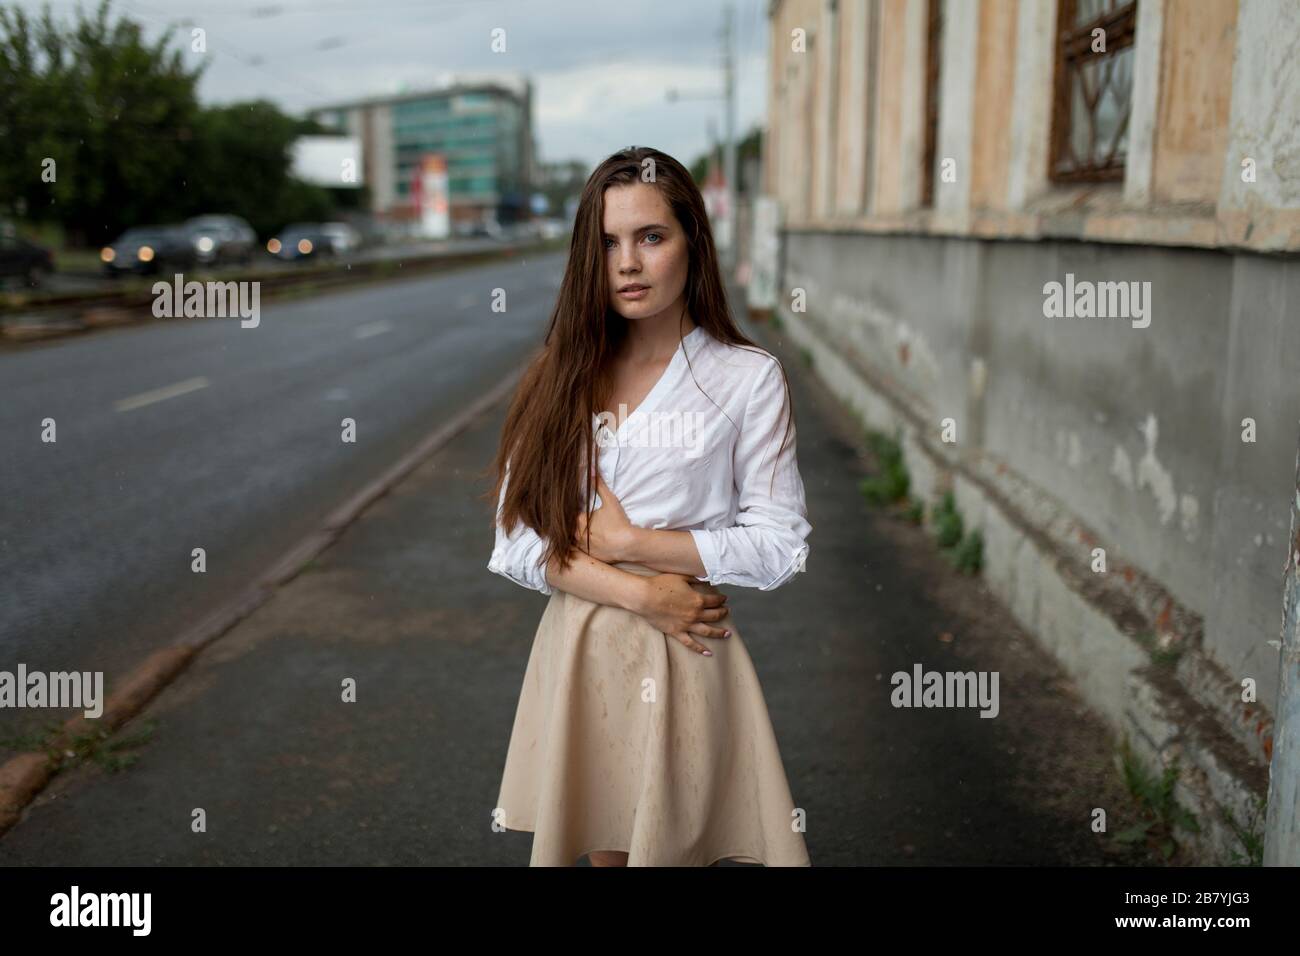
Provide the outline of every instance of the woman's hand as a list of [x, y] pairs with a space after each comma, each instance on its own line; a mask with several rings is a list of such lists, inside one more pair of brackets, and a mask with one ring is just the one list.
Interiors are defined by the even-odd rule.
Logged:
[[[596, 470], [596, 488], [601, 500], [601, 506], [593, 511], [589, 522], [585, 510], [579, 513], [577, 521], [577, 547], [593, 557], [607, 563], [630, 560], [630, 546], [635, 537], [636, 529], [631, 523], [619, 502]], [[590, 543], [588, 546], [587, 533], [590, 529]]]
[[711, 656], [711, 651], [692, 638], [692, 634], [705, 637], [722, 638], [729, 636], [730, 630], [710, 624], [728, 617], [729, 610], [725, 605], [728, 597], [713, 586], [685, 574], [663, 573], [645, 577], [646, 583], [638, 613], [659, 630], [695, 651]]

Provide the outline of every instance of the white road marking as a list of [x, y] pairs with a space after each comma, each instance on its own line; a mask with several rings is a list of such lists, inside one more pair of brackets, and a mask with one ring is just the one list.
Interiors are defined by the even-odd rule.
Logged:
[[357, 339], [363, 339], [386, 333], [392, 330], [393, 324], [385, 319], [358, 326], [355, 330], [354, 334]]
[[119, 412], [127, 411], [182, 395], [200, 389], [208, 387], [210, 383], [208, 379], [200, 376], [192, 378], [167, 386], [152, 390], [115, 401], [115, 410]]

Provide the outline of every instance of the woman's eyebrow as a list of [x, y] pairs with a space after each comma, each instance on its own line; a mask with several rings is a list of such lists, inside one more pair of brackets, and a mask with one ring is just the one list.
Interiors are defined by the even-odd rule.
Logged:
[[[666, 231], [670, 228], [665, 225], [656, 223], [641, 226], [634, 230], [634, 233], [640, 233], [652, 230], [662, 231]], [[606, 231], [603, 235], [608, 238], [612, 238], [613, 234]]]

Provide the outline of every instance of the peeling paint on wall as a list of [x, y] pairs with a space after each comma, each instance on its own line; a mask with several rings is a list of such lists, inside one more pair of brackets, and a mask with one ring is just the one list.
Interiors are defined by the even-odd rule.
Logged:
[[1111, 468], [1111, 474], [1123, 485], [1131, 491], [1134, 487], [1134, 477], [1130, 458], [1122, 446], [1116, 445]]
[[1180, 499], [1181, 528], [1190, 542], [1195, 539], [1199, 531], [1199, 503], [1197, 498], [1189, 494], [1183, 494]]
[[1057, 457], [1065, 460], [1068, 466], [1072, 468], [1078, 468], [1083, 462], [1082, 444], [1078, 434], [1072, 431], [1068, 433], [1058, 429], [1055, 436], [1057, 449]]
[[1155, 454], [1155, 450], [1158, 438], [1158, 423], [1154, 414], [1148, 414], [1147, 419], [1139, 428], [1145, 438], [1146, 450], [1137, 467], [1136, 479], [1138, 488], [1148, 487], [1155, 498], [1160, 514], [1161, 523], [1167, 525], [1177, 510], [1177, 499], [1171, 473], [1160, 464]]

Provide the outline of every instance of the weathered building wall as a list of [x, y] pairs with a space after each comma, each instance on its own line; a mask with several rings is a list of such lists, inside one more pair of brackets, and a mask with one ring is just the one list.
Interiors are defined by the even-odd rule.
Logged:
[[[1279, 557], [1287, 539], [1285, 500], [1278, 495], [1291, 478], [1295, 452], [1290, 446], [1300, 404], [1300, 326], [1291, 303], [1300, 302], [1300, 267], [1253, 254], [1047, 242], [973, 242], [949, 238], [801, 233], [787, 236], [785, 287], [806, 290], [808, 312], [827, 322], [838, 340], [907, 398], [938, 435], [942, 418], [956, 420], [959, 450], [987, 452], [1054, 496], [1093, 526], [1110, 557], [1143, 567], [1204, 620], [1204, 647], [1232, 676], [1256, 678], [1262, 702], [1276, 699], [1276, 653], [1265, 641], [1276, 638]], [[1136, 329], [1128, 319], [1044, 317], [1044, 283], [1064, 280], [1068, 270], [1079, 280], [1151, 282], [1151, 325]], [[1242, 442], [1243, 418], [1255, 419], [1257, 442]]]
[[[777, 0], [771, 5], [773, 72], [768, 185], [781, 202], [784, 222], [780, 315], [838, 393], [876, 424], [906, 424], [903, 447], [917, 487], [929, 494], [949, 485], [988, 534], [985, 574], [991, 588], [1069, 669], [1096, 707], [1160, 761], [1187, 760], [1181, 783], [1211, 822], [1210, 851], [1222, 854], [1238, 839], [1219, 811], [1244, 812], [1264, 789], [1279, 685], [1277, 602], [1300, 405], [1300, 8], [1291, 0], [1138, 0], [1134, 12], [1126, 151], [1121, 179], [1060, 182], [1049, 177], [1060, 7], [1054, 0], [941, 0], [935, 165], [956, 175], [935, 177], [932, 202], [924, 202], [929, 0]], [[1044, 315], [1045, 284], [1133, 282], [1150, 291], [1149, 318], [1065, 318]], [[1152, 648], [1186, 651], [1171, 673], [1150, 671]], [[1093, 547], [1106, 548], [1111, 575], [1087, 570]], [[957, 444], [939, 444], [942, 419], [957, 423]], [[816, 37], [802, 53], [791, 48], [792, 30]], [[1257, 700], [1241, 699], [1245, 678], [1255, 681]], [[1255, 442], [1242, 441], [1244, 419], [1252, 419]]]

